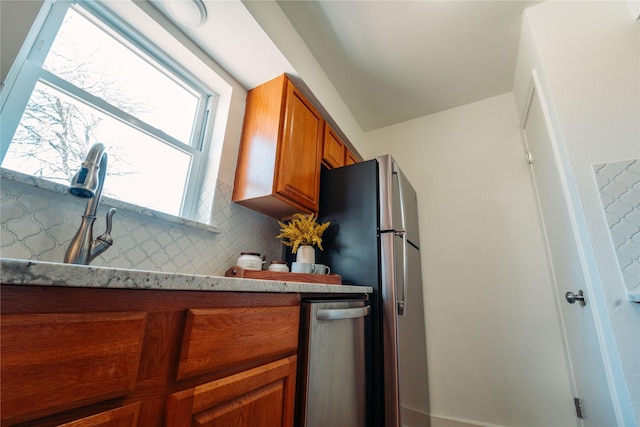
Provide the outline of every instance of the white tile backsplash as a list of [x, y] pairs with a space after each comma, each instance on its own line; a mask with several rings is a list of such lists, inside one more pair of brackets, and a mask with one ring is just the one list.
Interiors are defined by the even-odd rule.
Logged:
[[625, 161], [595, 165], [594, 169], [602, 203], [622, 275], [629, 290], [640, 285], [640, 159]]
[[[113, 219], [112, 236], [115, 244], [90, 264], [94, 265], [176, 273], [215, 275], [223, 275], [226, 270], [235, 263], [241, 251], [252, 251], [267, 255], [267, 261], [282, 258], [283, 246], [275, 237], [279, 232], [279, 226], [274, 219], [232, 203], [231, 198], [232, 186], [219, 181], [215, 187], [214, 207], [211, 222], [219, 229], [219, 233], [179, 223], [174, 223], [120, 208]], [[85, 205], [83, 200], [45, 188], [39, 188], [29, 183], [3, 178], [0, 183], [0, 257], [62, 262], [67, 246], [78, 228]], [[106, 212], [110, 205], [102, 202], [94, 228], [94, 238], [104, 232]]]

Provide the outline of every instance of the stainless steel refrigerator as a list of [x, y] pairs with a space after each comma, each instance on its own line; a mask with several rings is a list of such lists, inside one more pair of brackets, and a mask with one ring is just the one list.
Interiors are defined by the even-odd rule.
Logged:
[[322, 169], [319, 218], [332, 223], [323, 236], [323, 251], [317, 251], [315, 258], [331, 267], [331, 271], [342, 276], [344, 284], [370, 286], [374, 289], [370, 302], [371, 314], [365, 321], [365, 349], [367, 425], [372, 427], [429, 426], [429, 409], [425, 329], [416, 192], [391, 156], [383, 156], [376, 159], [332, 170]]

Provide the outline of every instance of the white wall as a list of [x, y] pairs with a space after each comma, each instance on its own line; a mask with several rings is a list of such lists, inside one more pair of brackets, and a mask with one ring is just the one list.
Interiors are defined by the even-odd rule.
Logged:
[[362, 153], [362, 141], [364, 133], [340, 96], [304, 42], [275, 1], [271, 0], [241, 0], [256, 20], [281, 51], [295, 69], [297, 74], [305, 83], [322, 106], [324, 111], [328, 112], [333, 123], [338, 126], [353, 148]]
[[520, 138], [518, 120], [512, 95], [506, 94], [465, 106], [367, 133], [365, 143], [368, 157], [390, 152], [418, 191], [422, 249], [431, 408], [433, 417], [462, 420], [472, 423], [511, 426], [575, 426], [569, 381], [534, 196]]
[[615, 383], [617, 396], [623, 410], [627, 408], [627, 420], [634, 415], [640, 421], [640, 304], [629, 302], [626, 297], [626, 286], [622, 277], [600, 199], [593, 165], [640, 158], [640, 24], [629, 11], [629, 3], [622, 1], [569, 2], [550, 1], [527, 10], [524, 17], [520, 53], [514, 86], [514, 93], [519, 112], [523, 110], [532, 67], [537, 69], [542, 78], [544, 91], [551, 103], [556, 121], [556, 133], [566, 149], [566, 163], [573, 176], [576, 192], [576, 204], [584, 216], [583, 227], [589, 249], [593, 253], [592, 271], [596, 279], [595, 285], [600, 294], [593, 304], [599, 309], [603, 342], [608, 349], [612, 379]]
[[26, 38], [31, 26], [40, 10], [43, 0], [32, 0], [30, 1], [0, 1], [0, 24], [3, 34], [11, 34], [11, 37], [2, 37], [0, 40], [0, 81], [4, 82], [25, 38]]

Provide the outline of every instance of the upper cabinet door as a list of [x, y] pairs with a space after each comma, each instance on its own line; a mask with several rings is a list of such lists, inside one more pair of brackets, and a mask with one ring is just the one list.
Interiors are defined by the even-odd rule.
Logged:
[[311, 212], [316, 212], [318, 207], [320, 162], [324, 121], [321, 115], [296, 87], [291, 82], [287, 81], [285, 108], [285, 114], [283, 126], [282, 140], [278, 151], [275, 188], [276, 192], [307, 208]]
[[[241, 141], [238, 156], [232, 201], [246, 207], [279, 219], [286, 219], [297, 213], [317, 213], [319, 205], [319, 180], [321, 164], [331, 168], [355, 162], [353, 154], [347, 150], [347, 144], [327, 125], [324, 117], [287, 75], [283, 74], [252, 89], [248, 93]], [[324, 137], [325, 133], [329, 134], [326, 141]]]
[[353, 164], [360, 162], [359, 161], [353, 153], [347, 149], [346, 151], [345, 149], [345, 161], [344, 165], [347, 166]]
[[346, 149], [344, 144], [329, 125], [328, 123], [325, 123], [324, 139], [322, 157], [323, 163], [330, 168], [337, 168], [345, 165]]

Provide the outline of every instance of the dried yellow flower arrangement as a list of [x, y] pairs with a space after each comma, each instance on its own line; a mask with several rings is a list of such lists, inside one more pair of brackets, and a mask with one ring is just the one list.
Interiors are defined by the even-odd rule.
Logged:
[[281, 228], [281, 233], [275, 237], [280, 239], [284, 245], [292, 247], [292, 253], [296, 254], [298, 247], [308, 245], [312, 246], [315, 245], [322, 250], [322, 234], [329, 226], [331, 222], [326, 222], [322, 224], [316, 224], [317, 217], [313, 214], [307, 215], [296, 213], [288, 223], [278, 222]]

